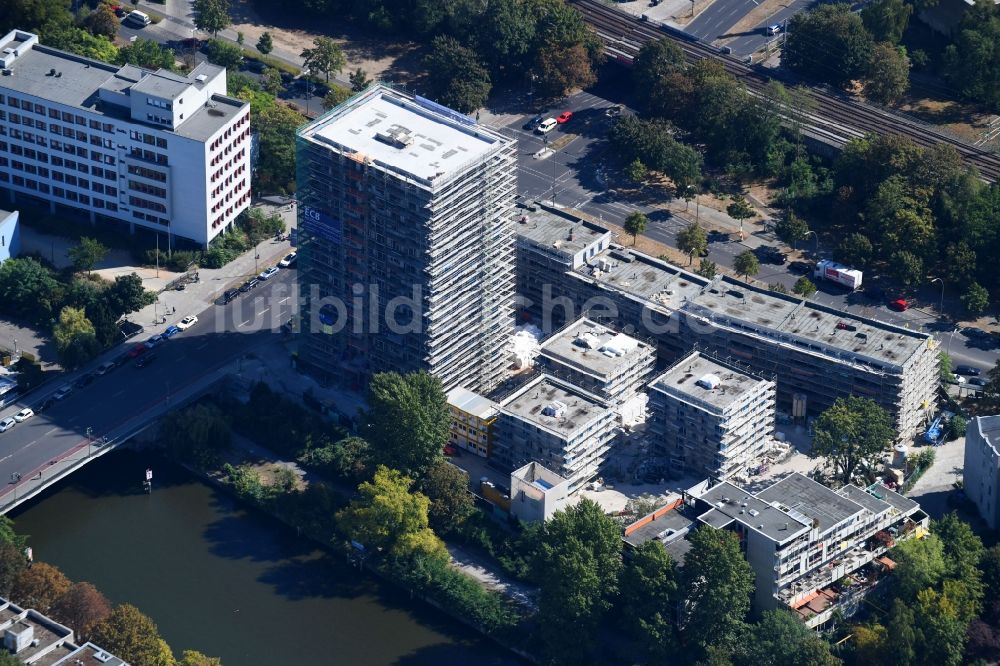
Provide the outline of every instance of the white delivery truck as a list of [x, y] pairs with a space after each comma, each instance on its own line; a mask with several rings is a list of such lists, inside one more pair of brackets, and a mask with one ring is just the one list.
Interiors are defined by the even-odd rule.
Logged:
[[829, 260], [820, 260], [816, 265], [814, 273], [814, 277], [824, 279], [844, 286], [852, 290], [856, 290], [861, 287], [863, 278], [863, 272]]

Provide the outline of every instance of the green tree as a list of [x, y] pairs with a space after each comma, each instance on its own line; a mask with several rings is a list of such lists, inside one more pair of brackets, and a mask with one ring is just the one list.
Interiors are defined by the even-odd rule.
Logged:
[[620, 600], [621, 621], [625, 629], [633, 638], [649, 663], [666, 663], [677, 648], [677, 642], [674, 630], [675, 615], [678, 599], [677, 567], [659, 540], [651, 540], [636, 548], [621, 574], [620, 582], [621, 594]]
[[[19, 550], [23, 551], [28, 544], [28, 537], [17, 533], [14, 528], [14, 522], [6, 516], [0, 516], [0, 544], [10, 544]], [[5, 594], [0, 594], [1, 597]]]
[[895, 576], [900, 599], [908, 602], [914, 600], [919, 591], [939, 585], [947, 570], [944, 553], [944, 545], [937, 535], [933, 534], [923, 539], [910, 539], [899, 544], [892, 550], [892, 559], [897, 562]]
[[66, 252], [77, 271], [86, 271], [89, 273], [95, 266], [106, 258], [109, 252], [108, 248], [95, 239], [87, 237], [81, 237], [78, 244]]
[[873, 249], [871, 241], [864, 235], [860, 233], [855, 232], [846, 235], [839, 245], [837, 250], [838, 258], [845, 263], [852, 266], [865, 267], [870, 260], [873, 254]]
[[807, 627], [792, 612], [783, 609], [765, 611], [759, 621], [753, 625], [750, 637], [736, 662], [742, 666], [759, 666], [767, 664], [808, 664], [812, 666], [837, 666], [843, 662], [831, 654], [829, 643]]
[[4, 650], [5, 651], [0, 651], [0, 666], [23, 666], [24, 663], [13, 654]]
[[972, 315], [980, 315], [985, 311], [989, 304], [989, 292], [976, 282], [972, 282], [960, 299], [964, 308]]
[[966, 241], [962, 240], [956, 243], [950, 243], [946, 246], [943, 264], [946, 280], [952, 284], [965, 286], [973, 282], [977, 264], [977, 254]]
[[916, 624], [916, 619], [913, 611], [908, 604], [897, 598], [893, 602], [886, 628], [886, 654], [892, 654], [894, 658], [893, 663], [902, 666], [907, 666], [918, 663], [916, 658], [923, 636]]
[[551, 44], [538, 50], [534, 69], [536, 89], [543, 98], [553, 99], [562, 98], [574, 90], [588, 88], [596, 82], [595, 62], [600, 57], [582, 45], [560, 46]]
[[676, 129], [667, 122], [642, 120], [633, 116], [624, 116], [615, 123], [609, 134], [609, 141], [625, 163], [638, 159], [650, 169], [664, 174], [673, 182], [680, 193], [687, 192], [686, 188], [701, 178], [702, 157], [696, 150], [679, 142], [674, 138]]
[[95, 36], [103, 36], [112, 40], [116, 37], [119, 26], [119, 22], [109, 4], [99, 4], [96, 9], [86, 16], [83, 22], [83, 26]]
[[334, 83], [335, 84], [330, 84], [329, 89], [323, 100], [323, 105], [325, 109], [330, 109], [341, 104], [345, 101], [350, 98], [351, 94], [350, 90], [346, 87], [340, 86]]
[[456, 531], [475, 510], [475, 500], [469, 489], [469, 477], [467, 473], [443, 459], [439, 459], [432, 465], [420, 486], [422, 491], [430, 499], [429, 518], [431, 527], [438, 533], [446, 534]]
[[256, 44], [256, 49], [266, 58], [273, 51], [274, 47], [273, 39], [271, 33], [265, 30], [261, 35]]
[[645, 181], [648, 176], [648, 169], [637, 157], [625, 168], [625, 174], [628, 179], [634, 183], [641, 184]]
[[550, 660], [565, 663], [587, 658], [595, 648], [597, 631], [618, 590], [619, 576], [622, 566], [620, 528], [592, 500], [584, 499], [572, 507], [558, 512], [544, 524], [536, 550], [533, 568], [535, 580], [542, 581], [539, 606], [539, 632], [544, 652]]
[[888, 43], [878, 43], [872, 49], [872, 58], [866, 78], [864, 89], [865, 96], [874, 101], [883, 104], [890, 104], [896, 102], [905, 95], [909, 88], [909, 78], [910, 62], [903, 49]]
[[55, 315], [63, 298], [63, 288], [56, 279], [51, 270], [32, 257], [19, 257], [6, 260], [0, 266], [0, 311], [10, 315], [28, 319], [36, 324], [45, 323]]
[[280, 73], [276, 68], [270, 67], [266, 67], [261, 76], [261, 86], [263, 90], [272, 95], [278, 96], [284, 91], [284, 84]]
[[742, 554], [738, 538], [731, 531], [702, 526], [688, 537], [692, 547], [686, 555], [682, 573], [684, 604], [681, 626], [689, 644], [696, 645], [704, 649], [711, 645], [732, 649], [736, 647], [747, 631], [746, 620], [754, 587], [754, 573]]
[[861, 18], [864, 25], [876, 42], [887, 42], [893, 45], [899, 44], [908, 26], [909, 20], [914, 7], [903, 0], [877, 0], [866, 5], [861, 12]]
[[738, 275], [743, 275], [745, 279], [758, 274], [760, 269], [760, 264], [756, 255], [751, 250], [746, 250], [740, 254], [735, 258], [734, 267]]
[[372, 79], [370, 79], [362, 68], [359, 67], [349, 75], [349, 81], [351, 85], [351, 90], [356, 93], [364, 90], [372, 83]]
[[938, 353], [939, 363], [939, 379], [943, 382], [949, 382], [954, 379], [953, 368], [953, 363], [951, 358], [944, 350]]
[[62, 364], [70, 368], [74, 368], [94, 358], [100, 351], [100, 347], [97, 341], [94, 326], [87, 318], [83, 310], [66, 306], [60, 312], [59, 319], [53, 330], [57, 348]]
[[380, 465], [375, 472], [373, 480], [364, 482], [358, 486], [358, 498], [352, 501], [348, 507], [337, 513], [337, 524], [349, 538], [362, 544], [368, 549], [385, 548], [396, 558], [406, 558], [417, 554], [446, 560], [448, 556], [444, 545], [429, 528], [428, 514], [430, 502], [424, 494], [409, 492], [414, 481], [398, 471]]
[[645, 214], [638, 211], [633, 211], [626, 219], [623, 225], [624, 230], [633, 237], [633, 244], [634, 246], [638, 235], [644, 233], [648, 225], [649, 220]]
[[226, 414], [214, 404], [196, 404], [182, 410], [168, 413], [161, 419], [159, 432], [162, 443], [175, 459], [192, 462], [204, 468], [217, 466], [221, 459], [221, 454], [228, 450], [232, 441], [232, 433]]
[[218, 38], [214, 38], [207, 41], [206, 54], [210, 62], [228, 69], [237, 69], [242, 65], [244, 58], [242, 48], [237, 45]]
[[775, 282], [776, 283], [768, 283], [767, 287], [770, 291], [781, 294], [788, 294], [788, 289], [784, 284]]
[[258, 133], [260, 145], [260, 155], [255, 173], [254, 189], [264, 193], [286, 192], [294, 189], [295, 171], [295, 134], [298, 128], [306, 120], [303, 116], [283, 103], [277, 102], [273, 96], [266, 93], [246, 90], [239, 94], [240, 98], [249, 101], [251, 105], [251, 128]]
[[985, 395], [993, 400], [1000, 399], [1000, 360], [998, 360], [992, 369], [990, 369], [987, 374], [987, 385], [984, 390]]
[[117, 63], [120, 51], [108, 37], [101, 35], [96, 36], [85, 30], [71, 24], [47, 25], [44, 36], [44, 43], [48, 46], [68, 51], [75, 54], [109, 63]]
[[340, 45], [331, 38], [323, 36], [314, 38], [313, 48], [303, 50], [301, 56], [304, 60], [303, 67], [314, 73], [325, 75], [326, 82], [329, 83], [331, 75], [342, 71], [346, 63], [346, 58]]
[[695, 256], [701, 256], [707, 252], [708, 244], [707, 232], [696, 222], [692, 222], [676, 234], [677, 248], [689, 256], [689, 265], [692, 263]]
[[632, 88], [640, 98], [640, 103], [646, 110], [655, 115], [672, 115], [671, 110], [667, 107], [668, 99], [677, 96], [677, 86], [670, 86], [683, 78], [687, 63], [683, 51], [674, 41], [666, 39], [645, 42], [634, 60], [632, 71]]
[[111, 615], [112, 606], [105, 596], [91, 583], [81, 582], [71, 585], [68, 590], [57, 598], [51, 608], [51, 615], [61, 623], [73, 628], [78, 638], [86, 641], [90, 629]]
[[899, 250], [890, 256], [890, 270], [893, 276], [904, 285], [911, 286], [918, 284], [924, 279], [924, 268], [922, 259], [913, 253], [903, 250]]
[[122, 64], [131, 64], [141, 67], [152, 69], [174, 69], [176, 60], [173, 50], [169, 49], [150, 39], [141, 38], [122, 47], [118, 52], [117, 63]]
[[237, 37], [236, 42], [239, 46], [243, 46], [245, 42], [245, 36], [243, 32], [241, 31], [237, 31]]
[[428, 71], [428, 81], [433, 95], [441, 104], [469, 114], [484, 105], [491, 89], [490, 75], [488, 70], [481, 64], [475, 51], [462, 46], [456, 39], [446, 36], [438, 36], [433, 40], [431, 51], [425, 59], [425, 65]]
[[789, 209], [775, 224], [775, 233], [781, 240], [794, 248], [798, 242], [805, 239], [808, 235], [810, 230], [807, 222]]
[[717, 273], [717, 267], [715, 263], [705, 258], [702, 258], [696, 271], [697, 274], [708, 279], [714, 278]]
[[322, 447], [307, 450], [299, 459], [303, 465], [318, 468], [324, 472], [340, 477], [353, 480], [359, 480], [368, 476], [371, 470], [371, 448], [368, 442], [363, 438], [352, 436]]
[[216, 38], [218, 33], [228, 27], [232, 22], [229, 12], [229, 0], [194, 0], [193, 7], [195, 13], [194, 24], [200, 30], [211, 33]]
[[966, 419], [960, 415], [954, 415], [948, 422], [948, 430], [947, 441], [954, 441], [961, 437], [965, 436], [967, 425]]
[[177, 661], [177, 666], [222, 666], [221, 658], [209, 657], [197, 651], [185, 650], [182, 655], [181, 659]]
[[114, 608], [109, 616], [95, 625], [91, 633], [91, 640], [109, 652], [135, 666], [169, 666], [170, 662], [165, 660], [157, 625], [136, 607], [129, 604], [123, 604]]
[[801, 276], [796, 282], [793, 287], [793, 293], [797, 294], [805, 298], [809, 298], [815, 294], [817, 290], [816, 286], [807, 276]]
[[33, 608], [44, 614], [49, 613], [57, 599], [68, 592], [71, 586], [69, 579], [56, 567], [43, 562], [37, 562], [21, 571], [15, 580], [11, 594], [15, 602], [25, 608]]
[[933, 589], [925, 589], [917, 592], [915, 612], [915, 626], [919, 627], [923, 638], [920, 651], [920, 663], [947, 666], [957, 666], [962, 663], [962, 659], [966, 635], [967, 622], [963, 622], [954, 600], [944, 593], [940, 593]]
[[831, 4], [819, 6], [808, 12], [797, 14], [790, 19], [784, 43], [782, 63], [796, 72], [843, 87], [851, 81], [862, 77], [870, 61], [873, 43], [870, 33], [865, 29], [860, 16], [851, 12], [850, 4]]
[[441, 455], [450, 431], [450, 414], [446, 396], [440, 380], [425, 372], [410, 373], [405, 375], [390, 372], [375, 374], [369, 384], [366, 439], [371, 443], [375, 461], [387, 465], [392, 464], [406, 473], [421, 477]]
[[5, 598], [11, 598], [11, 592], [21, 572], [27, 568], [28, 562], [23, 549], [9, 542], [0, 542], [0, 594]]
[[116, 276], [114, 281], [103, 293], [103, 297], [111, 311], [115, 314], [116, 318], [142, 309], [156, 300], [156, 293], [145, 289], [142, 283], [142, 278], [133, 272], [127, 275]]
[[735, 195], [731, 203], [727, 206], [726, 211], [730, 217], [739, 221], [749, 219], [757, 215], [757, 212], [742, 195]]
[[987, 0], [979, 0], [976, 4], [966, 10], [954, 38], [954, 42], [946, 48], [943, 71], [948, 82], [958, 89], [963, 98], [982, 104], [995, 112], [1000, 110], [1000, 54], [995, 47], [1000, 41], [1000, 10]]
[[888, 448], [894, 439], [894, 433], [890, 417], [886, 411], [872, 400], [856, 396], [837, 398], [834, 404], [820, 415], [815, 424], [815, 435], [810, 455], [814, 457], [825, 456], [834, 466], [838, 480], [845, 484], [851, 483], [855, 475], [859, 472], [871, 478], [877, 470], [882, 452]]
[[980, 564], [985, 554], [985, 550], [982, 540], [972, 530], [971, 526], [954, 512], [950, 512], [940, 519], [932, 522], [931, 531], [939, 537], [943, 544], [947, 567], [946, 575], [957, 580], [978, 585], [981, 577]]

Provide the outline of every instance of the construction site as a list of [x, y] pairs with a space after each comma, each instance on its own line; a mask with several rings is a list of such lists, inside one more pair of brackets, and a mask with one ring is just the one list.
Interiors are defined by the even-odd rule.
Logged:
[[815, 416], [840, 397], [855, 395], [873, 399], [890, 413], [901, 441], [911, 438], [926, 421], [938, 387], [937, 342], [932, 336], [828, 307], [801, 298], [758, 288], [725, 276], [706, 279], [661, 260], [608, 242], [589, 223], [567, 212], [532, 202], [523, 209], [531, 222], [517, 225], [518, 277], [521, 317], [544, 328], [583, 315], [656, 346], [660, 363], [672, 363], [694, 350], [703, 351], [748, 373], [777, 382], [777, 408], [799, 417]]

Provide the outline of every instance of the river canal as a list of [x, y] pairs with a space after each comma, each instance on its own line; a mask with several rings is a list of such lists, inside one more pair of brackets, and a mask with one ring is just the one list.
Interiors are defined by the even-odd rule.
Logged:
[[[108, 454], [11, 515], [20, 533], [29, 535], [35, 558], [58, 566], [74, 581], [90, 581], [115, 603], [130, 602], [152, 617], [176, 654], [191, 648], [222, 659], [224, 666], [261, 666], [357, 664], [438, 665], [442, 664], [513, 665], [520, 662], [498, 647], [400, 591], [364, 575], [300, 539], [292, 531], [200, 481], [181, 468], [151, 454], [124, 451]], [[145, 495], [140, 484], [147, 465], [154, 470], [153, 493]]]

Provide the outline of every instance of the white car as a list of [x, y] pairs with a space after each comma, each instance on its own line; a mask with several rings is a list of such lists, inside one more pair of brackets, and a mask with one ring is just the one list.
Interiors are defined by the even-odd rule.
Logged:
[[24, 408], [14, 415], [14, 419], [17, 423], [21, 423], [34, 415], [33, 409], [28, 408]]
[[198, 322], [198, 317], [193, 315], [183, 318], [176, 326], [182, 331], [187, 329], [191, 327]]
[[268, 279], [272, 277], [279, 272], [279, 268], [276, 266], [272, 266], [259, 274], [258, 278], [263, 281]]
[[550, 117], [541, 122], [535, 130], [534, 130], [536, 134], [545, 134], [551, 131], [558, 125], [558, 121], [554, 118]]
[[282, 268], [287, 268], [293, 264], [297, 258], [297, 252], [293, 251], [287, 255], [279, 262], [278, 266]]
[[16, 422], [13, 418], [8, 417], [0, 421], [0, 432], [4, 432], [14, 426]]

